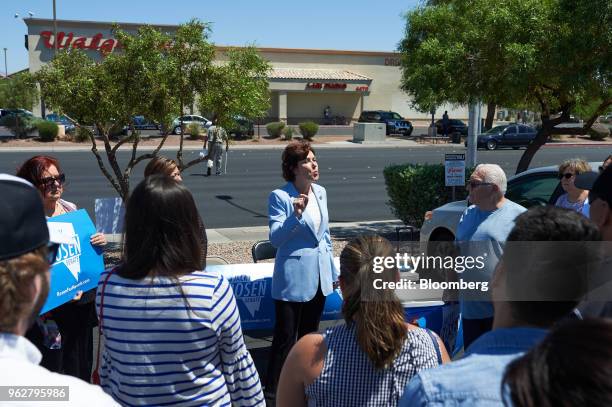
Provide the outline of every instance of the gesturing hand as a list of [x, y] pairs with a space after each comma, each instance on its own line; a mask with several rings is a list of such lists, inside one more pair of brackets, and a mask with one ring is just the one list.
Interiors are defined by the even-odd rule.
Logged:
[[306, 207], [308, 203], [308, 196], [304, 194], [301, 194], [297, 197], [293, 198], [293, 201], [294, 211], [298, 219], [301, 218], [302, 214]]

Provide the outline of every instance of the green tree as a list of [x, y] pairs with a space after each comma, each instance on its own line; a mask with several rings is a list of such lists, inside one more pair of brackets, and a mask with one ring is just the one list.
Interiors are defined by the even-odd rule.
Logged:
[[[538, 149], [554, 134], [587, 134], [595, 121], [612, 103], [612, 94], [610, 90], [612, 58], [612, 3], [608, 0], [506, 0], [493, 2], [486, 0], [438, 0], [429, 2], [407, 13], [405, 36], [399, 45], [402, 56], [402, 88], [413, 96], [415, 107], [424, 111], [444, 103], [464, 104], [484, 101], [513, 108], [539, 110], [542, 123], [537, 137], [524, 153], [517, 166], [517, 173], [526, 170]], [[590, 113], [581, 128], [558, 128], [560, 124], [569, 122], [570, 114], [578, 111]]]
[[[125, 126], [129, 126], [133, 114], [143, 114], [154, 119], [163, 119], [171, 115], [174, 106], [163, 98], [163, 87], [151, 86], [159, 79], [163, 79], [164, 64], [159, 63], [164, 60], [162, 53], [168, 37], [149, 27], [142, 27], [136, 36], [127, 36], [119, 30], [115, 33], [123, 42], [122, 53], [107, 55], [99, 64], [79, 50], [61, 51], [54, 59], [37, 74], [44, 100], [50, 108], [67, 115], [76, 120], [79, 126], [86, 125], [93, 126], [103, 143], [108, 165], [104, 161], [97, 145], [94, 133], [90, 133], [91, 149], [102, 172], [123, 199], [128, 196], [131, 171], [138, 162], [155, 155], [163, 145], [167, 136], [163, 137], [154, 153], [136, 156], [140, 136], [133, 131], [131, 137], [123, 138], [113, 145], [110, 138]], [[129, 162], [122, 169], [116, 157], [120, 146], [132, 141], [132, 152]]]
[[31, 110], [38, 99], [39, 93], [34, 78], [27, 72], [22, 72], [6, 79], [0, 81], [0, 107], [5, 108], [21, 108]]
[[259, 55], [255, 47], [251, 46], [242, 48], [231, 48], [226, 51], [227, 62], [214, 67], [211, 74], [207, 79], [207, 87], [198, 95], [198, 109], [202, 112], [209, 112], [214, 123], [226, 128], [236, 127], [235, 117], [240, 116], [250, 119], [264, 116], [270, 106], [269, 85], [267, 76], [271, 68], [270, 64]]
[[[174, 35], [170, 36], [150, 26], [142, 26], [136, 34], [125, 33], [116, 25], [114, 35], [121, 45], [121, 49], [105, 57], [101, 62], [97, 63], [78, 50], [62, 51], [35, 76], [41, 85], [43, 98], [51, 109], [64, 113], [77, 121], [79, 125], [93, 125], [103, 142], [108, 165], [104, 162], [102, 154], [98, 150], [95, 137], [91, 134], [92, 151], [102, 172], [123, 199], [127, 197], [131, 172], [137, 164], [158, 154], [166, 141], [170, 131], [172, 119], [185, 113], [185, 109], [194, 103], [195, 95], [213, 92], [207, 84], [216, 74], [213, 64], [214, 48], [208, 41], [209, 29], [196, 19], [180, 26]], [[135, 131], [131, 118], [136, 115], [142, 115], [161, 124], [163, 135], [153, 152], [137, 155], [140, 133]], [[184, 132], [182, 132], [176, 158], [182, 170], [203, 161], [208, 157], [194, 159], [185, 165], [182, 155]], [[118, 163], [117, 150], [126, 143], [131, 143], [131, 157], [123, 169]], [[130, 135], [112, 143], [112, 135], [126, 126], [130, 129]], [[221, 80], [217, 83], [221, 89], [231, 86]]]

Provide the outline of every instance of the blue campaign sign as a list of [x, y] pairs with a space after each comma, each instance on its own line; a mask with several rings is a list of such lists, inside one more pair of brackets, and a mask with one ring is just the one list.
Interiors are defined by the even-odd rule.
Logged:
[[104, 265], [102, 253], [90, 244], [90, 236], [97, 232], [85, 209], [76, 211], [71, 212], [48, 219], [48, 221], [55, 230], [59, 230], [62, 235], [68, 238], [69, 243], [61, 244], [54, 264], [52, 266], [49, 296], [41, 311], [41, 314], [57, 307], [71, 300], [78, 291], [86, 291], [97, 287], [100, 274], [104, 271]]
[[[228, 280], [234, 293], [241, 319], [242, 329], [246, 331], [253, 330], [272, 330], [275, 322], [275, 312], [274, 301], [271, 295], [273, 263], [256, 263], [251, 264], [215, 265], [207, 266], [207, 270], [219, 270]], [[342, 300], [337, 290], [336, 291], [326, 298], [326, 302], [322, 317], [323, 320], [333, 320], [341, 318], [341, 308]]]
[[[272, 276], [274, 263], [254, 263], [249, 264], [214, 265], [207, 266], [206, 270], [219, 271], [227, 278], [232, 288], [238, 307], [243, 331], [262, 330], [273, 330], [275, 321], [275, 313], [274, 300], [271, 295]], [[420, 320], [421, 325], [440, 333], [442, 329], [442, 301], [416, 301], [404, 305], [406, 321]], [[340, 290], [336, 290], [327, 297], [322, 315], [322, 320], [335, 320], [342, 319], [342, 298]]]

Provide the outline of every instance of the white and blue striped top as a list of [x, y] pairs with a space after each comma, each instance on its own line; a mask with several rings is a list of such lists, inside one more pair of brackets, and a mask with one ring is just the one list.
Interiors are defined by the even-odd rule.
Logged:
[[[105, 345], [101, 360], [100, 379], [103, 389], [122, 405], [175, 405], [248, 406], [265, 405], [258, 373], [243, 340], [240, 318], [232, 288], [226, 279], [218, 272], [198, 271], [179, 278], [180, 289], [175, 280], [166, 277], [138, 280], [125, 279], [114, 273], [109, 277], [105, 290], [102, 326]], [[107, 272], [101, 274], [96, 302], [99, 316], [100, 295]]]

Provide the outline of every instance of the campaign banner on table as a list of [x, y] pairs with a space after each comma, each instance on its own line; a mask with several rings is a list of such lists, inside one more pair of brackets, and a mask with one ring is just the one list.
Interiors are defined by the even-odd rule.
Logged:
[[104, 265], [102, 251], [93, 247], [90, 242], [90, 236], [97, 232], [85, 209], [76, 211], [71, 212], [48, 219], [49, 228], [63, 237], [62, 241], [70, 242], [60, 245], [55, 261], [51, 268], [50, 289], [47, 301], [41, 310], [41, 314], [57, 307], [71, 300], [78, 291], [86, 291], [97, 287], [100, 274], [104, 271]]
[[[273, 329], [275, 321], [275, 312], [274, 301], [271, 294], [273, 263], [255, 263], [251, 264], [217, 265], [207, 266], [207, 270], [218, 270], [227, 278], [235, 295], [240, 315], [243, 330], [268, 330]], [[324, 320], [341, 319], [341, 306], [342, 300], [338, 290], [327, 296], [322, 318]]]

